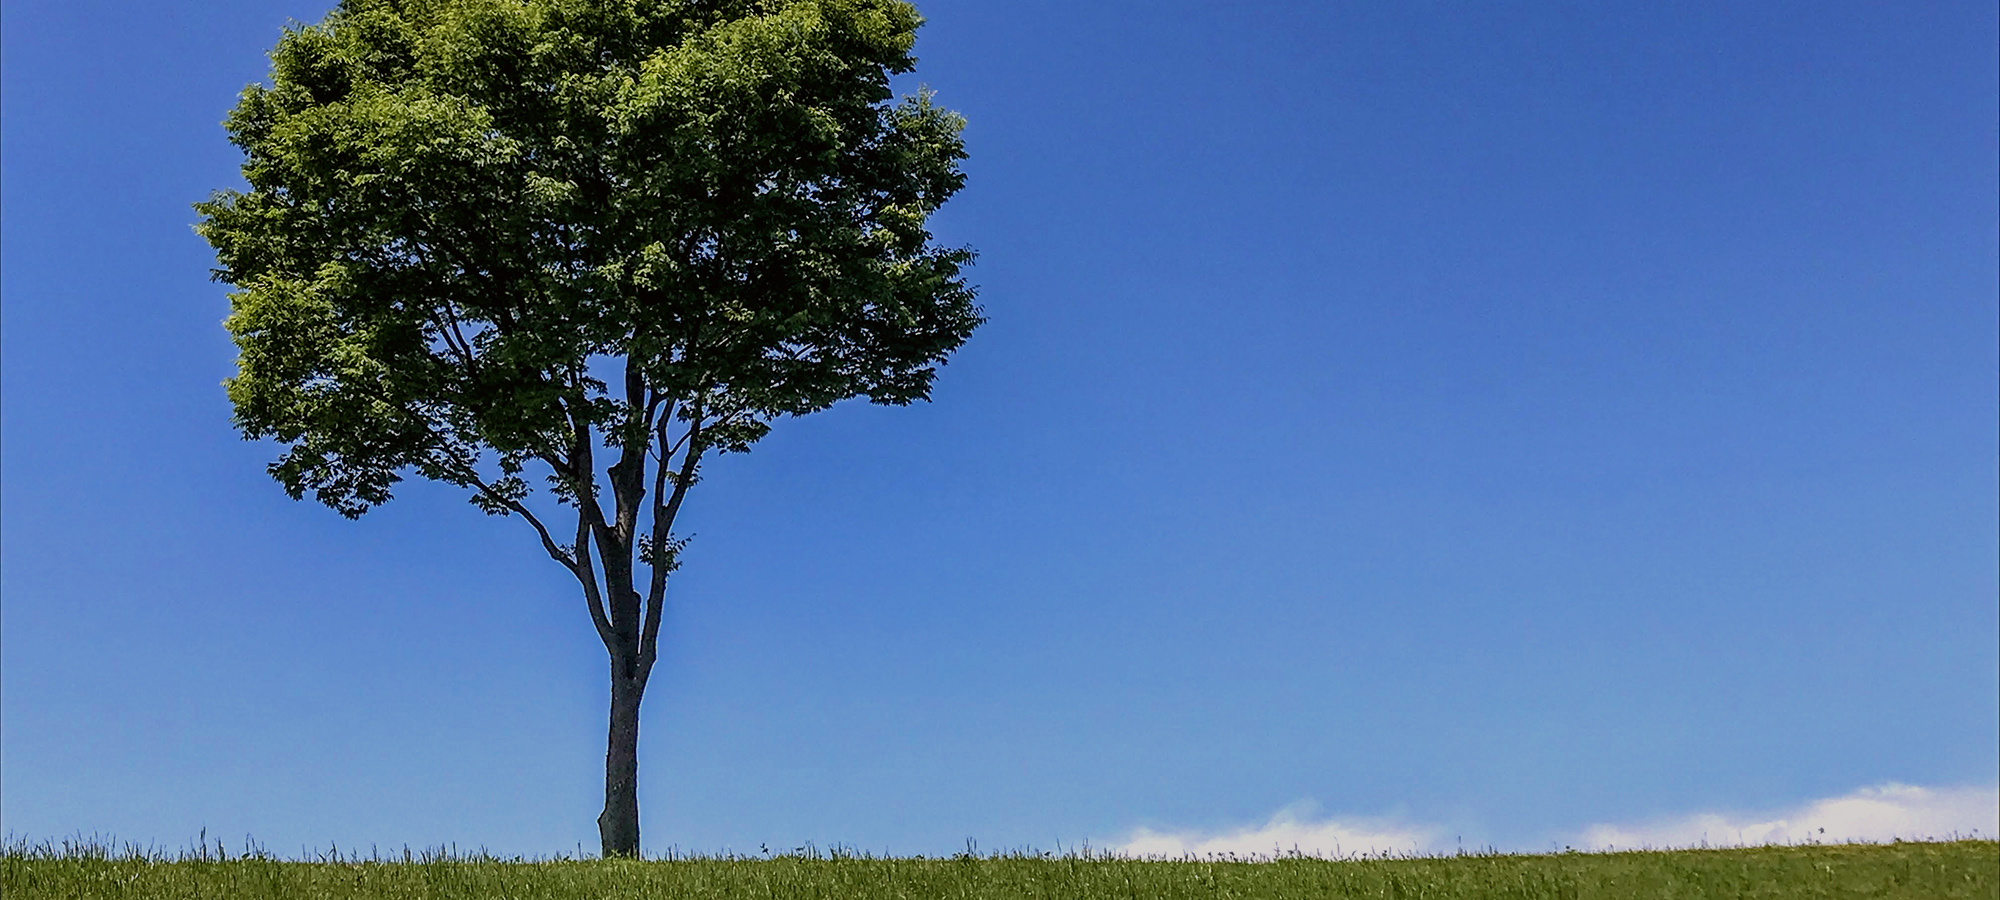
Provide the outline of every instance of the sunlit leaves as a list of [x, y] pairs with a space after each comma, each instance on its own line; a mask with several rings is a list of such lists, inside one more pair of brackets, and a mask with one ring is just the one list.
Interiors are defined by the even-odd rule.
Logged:
[[[924, 219], [962, 185], [960, 118], [920, 97], [892, 103], [887, 78], [910, 68], [917, 13], [895, 0], [637, 3], [602, 0], [347, 0], [322, 23], [289, 30], [274, 51], [271, 84], [247, 88], [225, 125], [245, 154], [246, 191], [223, 191], [197, 207], [219, 261], [218, 278], [235, 286], [229, 326], [242, 354], [229, 388], [242, 432], [288, 445], [272, 472], [295, 497], [308, 493], [351, 516], [385, 500], [403, 472], [468, 485], [474, 467], [500, 465], [476, 502], [499, 513], [528, 494], [520, 464], [539, 458], [558, 471], [580, 435], [597, 434], [614, 446], [655, 440], [651, 409], [702, 417], [704, 447], [747, 450], [778, 417], [814, 412], [849, 396], [902, 404], [927, 396], [935, 368], [981, 321], [960, 272], [971, 253], [930, 246]], [[633, 405], [622, 378], [602, 378], [628, 362], [656, 403]], [[556, 477], [558, 500], [590, 488]]]

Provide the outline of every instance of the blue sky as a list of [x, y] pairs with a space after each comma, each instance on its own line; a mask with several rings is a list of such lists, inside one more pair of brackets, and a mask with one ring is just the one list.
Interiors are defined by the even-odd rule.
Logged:
[[[970, 185], [935, 222], [941, 241], [975, 246], [987, 323], [941, 375], [933, 404], [900, 410], [851, 405], [782, 425], [754, 451], [713, 464], [683, 517], [693, 533], [642, 720], [641, 801], [649, 852], [841, 844], [900, 853], [1238, 833], [1280, 820], [1528, 849], [1711, 812], [1813, 810], [1862, 790], [1972, 791], [1978, 821], [2000, 757], [2000, 270], [2000, 29], [1992, 3], [1436, 4], [930, 2], [916, 78], [969, 118]], [[0, 818], [15, 835], [91, 834], [183, 845], [201, 830], [274, 848], [448, 843], [535, 854], [593, 848], [601, 788], [606, 664], [579, 597], [517, 522], [485, 518], [450, 490], [416, 484], [357, 523], [286, 497], [262, 471], [274, 448], [237, 439], [219, 382], [233, 370], [222, 296], [188, 204], [239, 180], [219, 121], [287, 20], [318, 20], [325, 3], [13, 1], [3, 9], [0, 381]]]

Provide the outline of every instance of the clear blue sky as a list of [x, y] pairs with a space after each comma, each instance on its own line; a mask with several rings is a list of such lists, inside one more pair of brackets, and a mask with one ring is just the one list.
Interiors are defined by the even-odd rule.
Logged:
[[[642, 729], [641, 799], [648, 850], [842, 844], [907, 853], [1109, 839], [1137, 827], [1225, 829], [1308, 799], [1326, 813], [1444, 823], [1467, 840], [1530, 847], [1589, 823], [1808, 802], [1872, 784], [1993, 784], [2000, 750], [2000, 394], [1999, 27], [1992, 2], [1662, 4], [925, 2], [918, 78], [969, 118], [970, 186], [936, 221], [941, 240], [975, 246], [987, 323], [941, 375], [933, 404], [901, 410], [852, 405], [782, 425], [753, 452], [714, 464], [684, 515], [696, 537], [679, 576]], [[262, 471], [274, 448], [237, 439], [219, 382], [233, 370], [223, 294], [188, 204], [239, 179], [219, 121], [288, 19], [318, 20], [325, 2], [9, 0], [4, 9], [3, 505], [0, 509], [0, 818], [17, 836], [93, 833], [182, 845], [200, 829], [295, 854], [300, 846], [446, 843], [536, 854], [596, 846], [607, 664], [574, 587], [515, 521], [486, 518], [450, 490], [414, 485], [358, 523], [286, 497]]]

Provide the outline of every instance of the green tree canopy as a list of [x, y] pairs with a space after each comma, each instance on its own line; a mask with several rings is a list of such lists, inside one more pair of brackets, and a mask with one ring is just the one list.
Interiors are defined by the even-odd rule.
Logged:
[[[225, 125], [245, 156], [246, 191], [222, 191], [195, 207], [228, 284], [239, 371], [226, 383], [241, 433], [285, 446], [270, 472], [295, 499], [308, 494], [351, 518], [384, 501], [409, 472], [466, 488], [484, 510], [530, 522], [546, 552], [576, 576], [613, 665], [613, 711], [602, 834], [606, 853], [637, 852], [634, 761], [621, 760], [621, 716], [635, 746], [638, 700], [652, 666], [665, 583], [680, 546], [670, 528], [706, 451], [745, 451], [780, 417], [810, 413], [852, 396], [895, 405], [927, 398], [937, 368], [982, 320], [962, 273], [971, 251], [933, 246], [926, 218], [962, 186], [962, 119], [920, 95], [893, 102], [889, 77], [912, 70], [917, 11], [898, 0], [345, 0], [320, 24], [288, 29], [272, 53], [271, 84], [247, 87]], [[531, 496], [535, 474], [574, 520], [574, 539]], [[599, 477], [594, 457], [600, 447], [614, 460]]]

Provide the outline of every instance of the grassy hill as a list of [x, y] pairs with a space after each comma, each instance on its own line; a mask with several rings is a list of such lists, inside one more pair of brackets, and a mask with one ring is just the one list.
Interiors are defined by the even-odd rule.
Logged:
[[614, 898], [743, 898], [842, 900], [1033, 898], [1180, 898], [1261, 900], [1281, 898], [1400, 898], [1433, 900], [1531, 898], [2000, 898], [2000, 844], [1993, 840], [1544, 855], [1475, 855], [1394, 859], [1154, 860], [1016, 854], [925, 859], [815, 854], [758, 858], [699, 858], [644, 861], [551, 860], [533, 861], [425, 854], [383, 859], [290, 862], [264, 856], [224, 857], [210, 851], [166, 857], [85, 846], [13, 845], [0, 852], [0, 894], [10, 900], [49, 898], [496, 898], [571, 900]]

